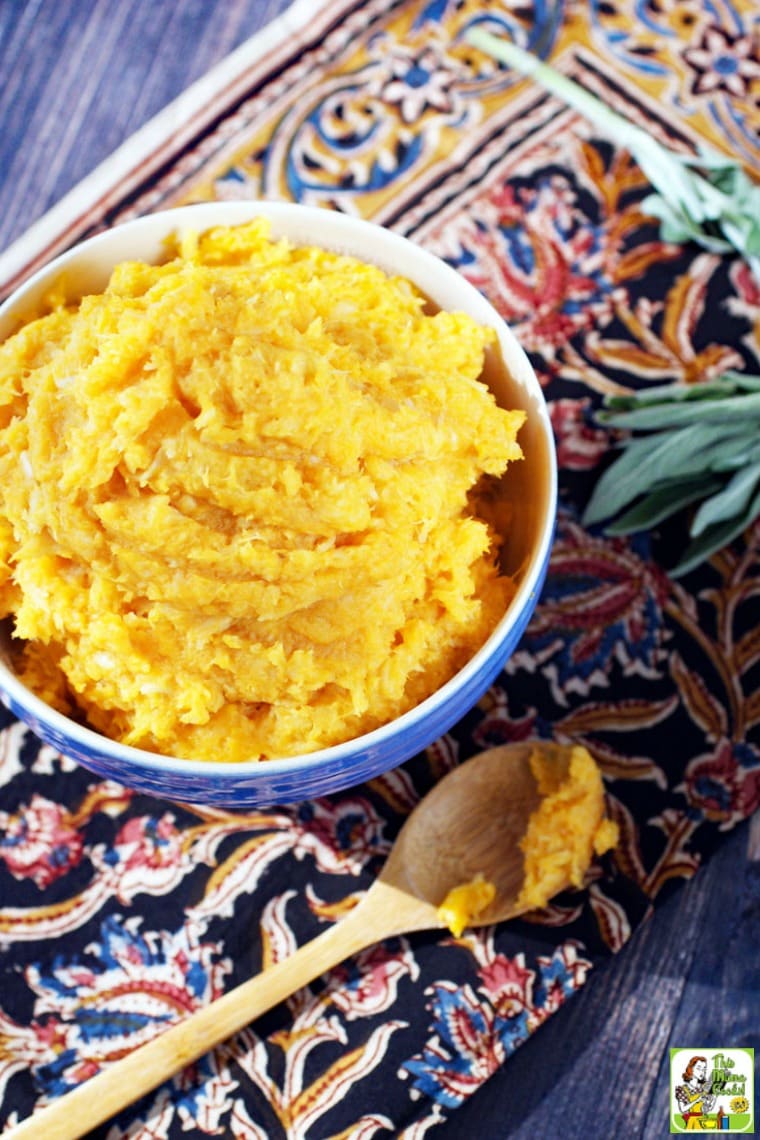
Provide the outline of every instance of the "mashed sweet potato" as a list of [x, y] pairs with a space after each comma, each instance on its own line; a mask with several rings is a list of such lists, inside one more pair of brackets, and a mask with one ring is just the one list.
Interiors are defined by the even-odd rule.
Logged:
[[[519, 844], [523, 857], [523, 883], [514, 903], [515, 915], [546, 906], [550, 899], [568, 886], [581, 887], [593, 858], [616, 846], [619, 836], [617, 824], [605, 817], [604, 789], [600, 771], [590, 753], [582, 746], [537, 745], [530, 750], [528, 761], [540, 798], [537, 807], [528, 815], [526, 830]], [[479, 872], [472, 878], [452, 888], [437, 909], [437, 918], [457, 937], [490, 906], [496, 896], [496, 885]]]
[[525, 879], [518, 900], [520, 909], [541, 908], [566, 885], [581, 887], [594, 855], [599, 855], [614, 847], [618, 840], [618, 825], [605, 817], [604, 790], [600, 772], [589, 751], [576, 745], [570, 751], [533, 749], [529, 763], [542, 798], [529, 820], [527, 831], [520, 844], [524, 855]]
[[460, 313], [427, 313], [424, 300], [409, 283], [351, 258], [270, 239], [266, 221], [177, 238], [160, 266], [126, 262], [116, 268], [105, 291], [70, 306], [52, 297], [49, 312], [30, 322], [0, 346], [0, 615], [14, 615], [21, 675], [41, 696], [114, 738], [151, 750], [212, 761], [267, 758], [308, 752], [367, 732], [413, 706], [452, 676], [487, 638], [509, 603], [514, 586], [497, 568], [498, 538], [478, 507], [483, 486], [522, 454], [515, 438], [524, 414], [502, 410], [479, 378], [491, 333]]
[[440, 922], [448, 927], [454, 937], [459, 937], [467, 926], [484, 912], [495, 898], [496, 887], [481, 874], [466, 882], [459, 884], [451, 889], [437, 909], [437, 915]]

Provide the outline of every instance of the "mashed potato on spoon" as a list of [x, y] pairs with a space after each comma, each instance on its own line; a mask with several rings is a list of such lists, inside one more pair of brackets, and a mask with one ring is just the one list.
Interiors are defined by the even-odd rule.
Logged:
[[0, 614], [14, 616], [22, 679], [47, 700], [113, 738], [150, 750], [213, 761], [264, 759], [310, 752], [370, 731], [420, 702], [454, 674], [486, 639], [508, 606], [514, 586], [498, 569], [499, 538], [488, 521], [483, 492], [521, 453], [516, 436], [525, 415], [500, 409], [479, 376], [494, 333], [461, 314], [427, 312], [424, 298], [409, 282], [349, 257], [270, 239], [265, 220], [178, 238], [160, 266], [129, 262], [116, 267], [106, 290], [70, 306], [52, 296], [50, 313], [30, 322], [0, 346]]

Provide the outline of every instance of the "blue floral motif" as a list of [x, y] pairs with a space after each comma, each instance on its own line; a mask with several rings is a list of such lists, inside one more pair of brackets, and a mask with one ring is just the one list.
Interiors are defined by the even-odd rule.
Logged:
[[47, 973], [31, 971], [30, 981], [47, 1006], [54, 995], [57, 1014], [53, 1020], [66, 1041], [56, 1057], [39, 1068], [39, 1079], [48, 1094], [62, 1094], [99, 1070], [101, 1064], [152, 1037], [165, 1026], [175, 1022], [180, 1008], [189, 1013], [219, 993], [221, 968], [214, 960], [217, 948], [209, 944], [196, 944], [191, 934], [184, 929], [173, 935], [165, 931], [142, 933], [135, 922], [111, 915], [101, 923], [98, 944], [73, 961], [57, 955]]
[[434, 983], [428, 992], [433, 994], [428, 1007], [433, 1015], [427, 1043], [420, 1054], [408, 1060], [402, 1068], [402, 1075], [411, 1074], [414, 1089], [447, 1108], [455, 1108], [518, 1048], [545, 1017], [577, 989], [588, 964], [560, 946], [550, 959], [540, 957], [538, 972], [525, 968], [521, 962], [497, 954], [479, 972], [482, 983], [477, 996], [469, 985], [459, 987], [447, 980]]
[[561, 1002], [572, 994], [578, 986], [573, 975], [568, 969], [561, 951], [557, 951], [550, 960], [543, 962], [534, 990], [534, 999], [538, 1008], [558, 1003], [557, 998]]
[[[483, 21], [491, 30], [513, 38], [543, 58], [550, 53], [562, 24], [562, 5], [555, 0], [538, 0], [527, 19], [522, 13], [496, 12], [459, 15], [461, 5], [449, 0], [430, 0], [420, 5], [404, 38], [370, 30], [366, 46], [373, 60], [318, 87], [299, 116], [287, 116], [279, 123], [270, 142], [261, 154], [264, 163], [263, 184], [266, 188], [272, 175], [266, 170], [273, 156], [287, 152], [282, 176], [294, 201], [312, 201], [328, 194], [332, 204], [359, 194], [369, 194], [387, 189], [424, 164], [437, 145], [439, 126], [463, 130], [480, 120], [480, 97], [513, 84], [515, 77], [491, 63], [477, 65], [460, 53], [468, 30]], [[245, 171], [233, 167], [223, 178], [246, 184]]]
[[433, 996], [430, 1006], [433, 1017], [430, 1036], [422, 1054], [407, 1061], [402, 1068], [413, 1077], [413, 1087], [447, 1108], [455, 1108], [480, 1084], [528, 1034], [525, 1015], [509, 1020], [499, 1017], [488, 1003], [479, 1000], [468, 985], [459, 989], [444, 981], [433, 984]]
[[760, 751], [745, 741], [739, 741], [734, 743], [734, 754], [738, 762], [744, 769], [757, 768], [760, 764]]

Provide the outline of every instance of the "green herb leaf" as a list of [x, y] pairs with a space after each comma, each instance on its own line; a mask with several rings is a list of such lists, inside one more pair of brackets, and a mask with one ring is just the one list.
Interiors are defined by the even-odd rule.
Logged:
[[723, 486], [721, 480], [715, 476], [707, 476], [696, 477], [693, 481], [674, 482], [648, 494], [630, 509], [605, 528], [608, 533], [614, 535], [625, 535], [651, 528], [693, 503], [701, 500]]
[[760, 494], [759, 492], [739, 515], [715, 524], [706, 530], [690, 544], [681, 560], [670, 572], [673, 577], [680, 577], [692, 570], [713, 554], [726, 546], [745, 531], [754, 521], [760, 512]]
[[671, 574], [684, 575], [744, 531], [760, 513], [760, 377], [728, 372], [717, 380], [693, 386], [670, 385], [607, 398], [596, 420], [612, 428], [638, 431], [620, 443], [621, 452], [598, 481], [583, 517], [586, 523], [604, 522], [607, 533], [626, 534], [652, 527], [693, 504], [700, 504], [688, 526], [692, 542]]
[[658, 489], [658, 485], [670, 479], [692, 477], [704, 474], [715, 461], [720, 461], [725, 450], [738, 444], [737, 451], [744, 450], [756, 442], [756, 434], [748, 435], [741, 428], [728, 430], [717, 438], [712, 423], [698, 423], [686, 427], [631, 440], [626, 443], [622, 454], [602, 475], [597, 483], [584, 514], [584, 524], [589, 525], [611, 518], [639, 495]]
[[747, 426], [750, 420], [760, 427], [760, 392], [752, 395], [740, 395], [726, 400], [661, 403], [619, 412], [600, 415], [600, 420], [607, 426], [629, 430], [661, 429], [692, 424], [708, 420], [713, 425], [726, 423]]
[[[694, 385], [687, 385], [680, 383], [649, 387], [636, 392], [605, 397], [605, 408], [614, 411], [646, 407], [655, 403], [669, 404], [696, 401], [714, 401], [729, 398], [738, 392], [760, 392], [760, 377], [729, 371], [712, 381], [704, 381]], [[598, 418], [603, 422], [608, 412], [598, 412]]]
[[[612, 533], [626, 533], [652, 525], [701, 500], [690, 530], [694, 540], [673, 573], [683, 574], [742, 532], [760, 512], [760, 377], [728, 372], [717, 382], [690, 386], [666, 386], [608, 399], [597, 421], [612, 428], [646, 433], [624, 441], [620, 455], [600, 477], [583, 516], [586, 524], [605, 522]], [[701, 146], [697, 155], [681, 155], [660, 144], [654, 137], [621, 116], [580, 85], [511, 42], [478, 27], [469, 31], [466, 39], [478, 49], [536, 81], [594, 123], [617, 145], [628, 149], [657, 193], [646, 196], [641, 207], [659, 220], [662, 238], [676, 243], [692, 241], [714, 253], [739, 252], [760, 282], [760, 187], [751, 180], [738, 162]]]
[[739, 469], [760, 459], [760, 441], [757, 437], [756, 430], [753, 429], [750, 434], [730, 448], [713, 456], [710, 463], [710, 469], [716, 473], [728, 473]]
[[690, 534], [696, 538], [707, 531], [711, 527], [728, 519], [743, 516], [760, 482], [760, 462], [736, 471], [722, 490], [703, 501], [690, 526]]

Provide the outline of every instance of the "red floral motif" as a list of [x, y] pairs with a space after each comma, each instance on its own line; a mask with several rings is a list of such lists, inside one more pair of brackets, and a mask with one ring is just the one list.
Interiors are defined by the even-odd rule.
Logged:
[[539, 973], [525, 966], [525, 956], [520, 952], [512, 958], [500, 953], [495, 953], [489, 945], [478, 955], [483, 963], [477, 971], [481, 981], [480, 992], [485, 995], [499, 1016], [503, 1018], [514, 1018], [521, 1014], [527, 1014], [531, 1025], [538, 1025], [564, 1002], [569, 994], [582, 985], [592, 964], [578, 953], [579, 943], [570, 940], [556, 949], [553, 957], [538, 956]]
[[419, 976], [419, 967], [411, 953], [407, 950], [392, 952], [381, 945], [370, 948], [358, 955], [352, 965], [340, 966], [332, 973], [329, 994], [332, 1004], [342, 1011], [347, 1019], [374, 1016], [391, 1008], [398, 998], [398, 985], [404, 978], [413, 981]]
[[10, 872], [18, 879], [32, 879], [40, 889], [44, 889], [79, 863], [84, 845], [83, 837], [73, 823], [70, 813], [63, 807], [35, 793], [30, 803], [14, 815], [0, 814], [0, 826], [5, 830], [0, 845], [0, 856], [5, 862]]
[[704, 814], [711, 821], [720, 823], [721, 827], [725, 828], [752, 814], [760, 805], [760, 754], [748, 744], [733, 742], [725, 738], [718, 741], [712, 752], [697, 757], [687, 766], [684, 783], [679, 788], [684, 791], [691, 806]]
[[161, 818], [147, 817], [136, 817], [129, 819], [119, 832], [115, 841], [115, 845], [119, 851], [121, 863], [125, 870], [144, 867], [153, 869], [176, 863], [181, 836], [175, 825], [174, 816], [166, 812]]
[[666, 658], [661, 612], [672, 588], [666, 575], [656, 564], [642, 558], [634, 543], [591, 536], [567, 515], [560, 513], [558, 534], [542, 599], [519, 649], [506, 665], [508, 674], [523, 666], [535, 670], [537, 662], [551, 684], [553, 697], [561, 705], [567, 705], [569, 692], [587, 696], [593, 686], [607, 686], [614, 661], [628, 674], [654, 679], [660, 675], [661, 664]]
[[177, 829], [174, 814], [167, 812], [161, 817], [143, 816], [129, 819], [119, 831], [110, 850], [99, 849], [92, 852], [93, 862], [103, 871], [111, 871], [111, 877], [115, 880], [118, 897], [122, 901], [130, 900], [138, 893], [164, 894], [176, 887], [184, 875], [190, 871], [196, 861], [191, 855], [188, 845], [184, 843], [182, 833]]
[[560, 467], [572, 470], [590, 470], [597, 466], [609, 445], [608, 433], [592, 425], [588, 413], [591, 403], [588, 399], [576, 400], [564, 398], [549, 403], [550, 416], [557, 447], [557, 457]]
[[293, 822], [296, 834], [293, 851], [298, 859], [308, 854], [314, 858], [319, 870], [330, 873], [358, 873], [372, 857], [387, 851], [388, 843], [382, 839], [382, 821], [367, 799], [358, 795], [336, 802], [324, 798], [301, 804], [295, 809]]
[[510, 958], [502, 954], [496, 954], [489, 962], [478, 971], [482, 983], [481, 990], [487, 994], [492, 1004], [499, 1014], [504, 1017], [512, 1017], [524, 1009], [533, 1007], [533, 987], [535, 980], [535, 971], [529, 969], [524, 966], [524, 955], [520, 954]]
[[548, 359], [578, 331], [593, 328], [604, 315], [610, 315], [614, 290], [604, 272], [607, 254], [600, 243], [600, 234], [577, 210], [575, 191], [564, 177], [553, 176], [537, 188], [517, 192], [511, 184], [502, 185], [482, 207], [481, 225], [487, 220], [487, 229], [469, 227], [463, 238], [467, 248], [477, 249], [477, 268], [461, 265], [462, 272], [479, 288], [483, 290], [506, 319], [518, 327], [521, 342], [528, 351], [541, 351]]

